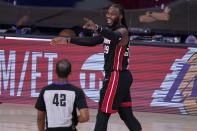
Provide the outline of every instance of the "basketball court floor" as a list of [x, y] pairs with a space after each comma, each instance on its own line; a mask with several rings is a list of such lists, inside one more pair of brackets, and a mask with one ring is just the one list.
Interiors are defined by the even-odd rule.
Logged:
[[[180, 115], [170, 114], [151, 113], [143, 112], [134, 112], [137, 118], [138, 118], [142, 125], [143, 129], [143, 131], [197, 131], [197, 116]], [[37, 131], [36, 119], [36, 115], [37, 113], [33, 106], [34, 105], [27, 105], [5, 104], [0, 104], [0, 131]], [[118, 115], [112, 115], [109, 122], [108, 127], [108, 131], [128, 131], [128, 130], [124, 124], [120, 119]], [[87, 123], [78, 125], [78, 131], [93, 131], [97, 111], [94, 109], [90, 109], [90, 121]]]

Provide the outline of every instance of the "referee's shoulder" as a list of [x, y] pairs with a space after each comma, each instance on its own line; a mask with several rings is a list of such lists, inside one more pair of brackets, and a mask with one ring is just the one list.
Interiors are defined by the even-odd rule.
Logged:
[[45, 90], [50, 89], [54, 86], [51, 86], [54, 84], [50, 84], [48, 85], [43, 87], [42, 90]]
[[42, 87], [41, 92], [42, 93], [43, 93], [47, 90], [51, 90], [52, 88], [52, 84], [49, 84], [49, 85]]
[[68, 83], [67, 86], [68, 87], [76, 91], [84, 91], [82, 89], [70, 83]]

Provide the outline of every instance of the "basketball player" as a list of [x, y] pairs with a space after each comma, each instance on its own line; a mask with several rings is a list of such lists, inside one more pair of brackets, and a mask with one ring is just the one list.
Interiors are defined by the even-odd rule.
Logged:
[[[76, 126], [78, 122], [85, 122], [89, 120], [89, 114], [86, 101], [85, 96], [82, 90], [81, 89], [76, 87], [69, 83], [68, 84], [67, 78], [69, 75], [71, 71], [71, 65], [69, 61], [67, 60], [61, 60], [57, 62], [56, 67], [56, 72], [58, 77], [58, 81], [47, 86], [42, 89], [36, 103], [35, 107], [38, 111], [37, 118], [37, 123], [39, 131], [44, 131], [45, 129], [45, 119], [46, 121], [46, 131], [76, 131], [75, 125]], [[77, 107], [79, 110], [79, 116], [77, 116], [77, 110], [76, 112]]]
[[119, 113], [121, 119], [123, 120], [130, 131], [142, 131], [141, 125], [134, 115], [132, 111], [132, 106], [130, 92], [130, 87], [133, 80], [131, 72], [128, 70], [129, 50], [129, 37], [123, 9], [120, 5], [116, 4], [110, 6], [106, 14], [106, 19], [107, 27], [99, 26], [89, 19], [85, 18], [86, 23], [83, 27], [98, 33], [99, 36], [95, 36], [90, 38], [62, 38], [58, 37], [52, 40], [51, 43], [52, 45], [61, 44], [66, 44], [70, 42], [74, 44], [85, 46], [93, 46], [98, 44], [103, 43], [104, 53], [104, 65], [105, 77], [103, 82], [103, 86], [100, 92], [99, 110], [98, 111], [95, 128], [94, 131], [107, 131], [107, 125], [110, 115], [117, 112]]

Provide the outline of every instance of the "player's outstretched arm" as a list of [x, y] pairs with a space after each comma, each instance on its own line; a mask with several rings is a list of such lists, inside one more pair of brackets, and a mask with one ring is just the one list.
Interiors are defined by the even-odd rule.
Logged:
[[65, 45], [69, 43], [83, 46], [94, 46], [100, 44], [102, 44], [104, 40], [103, 37], [99, 36], [96, 36], [92, 37], [71, 37], [73, 38], [65, 37], [57, 37], [53, 39], [51, 39], [53, 40], [49, 43], [54, 46], [57, 45], [61, 45], [65, 44]]

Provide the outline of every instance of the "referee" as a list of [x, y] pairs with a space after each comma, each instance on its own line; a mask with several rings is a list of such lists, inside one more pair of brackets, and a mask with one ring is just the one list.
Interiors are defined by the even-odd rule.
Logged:
[[[38, 110], [37, 115], [37, 123], [39, 131], [76, 131], [76, 126], [78, 122], [83, 123], [83, 122], [87, 122], [89, 119], [89, 113], [86, 101], [85, 96], [82, 90], [69, 83], [68, 83], [67, 79], [69, 75], [71, 72], [71, 65], [69, 61], [64, 59], [57, 62], [56, 67], [56, 72], [58, 79], [58, 81], [47, 86], [43, 88], [42, 89], [35, 105], [35, 108]], [[75, 109], [79, 109], [79, 116], [77, 116], [77, 110]]]

